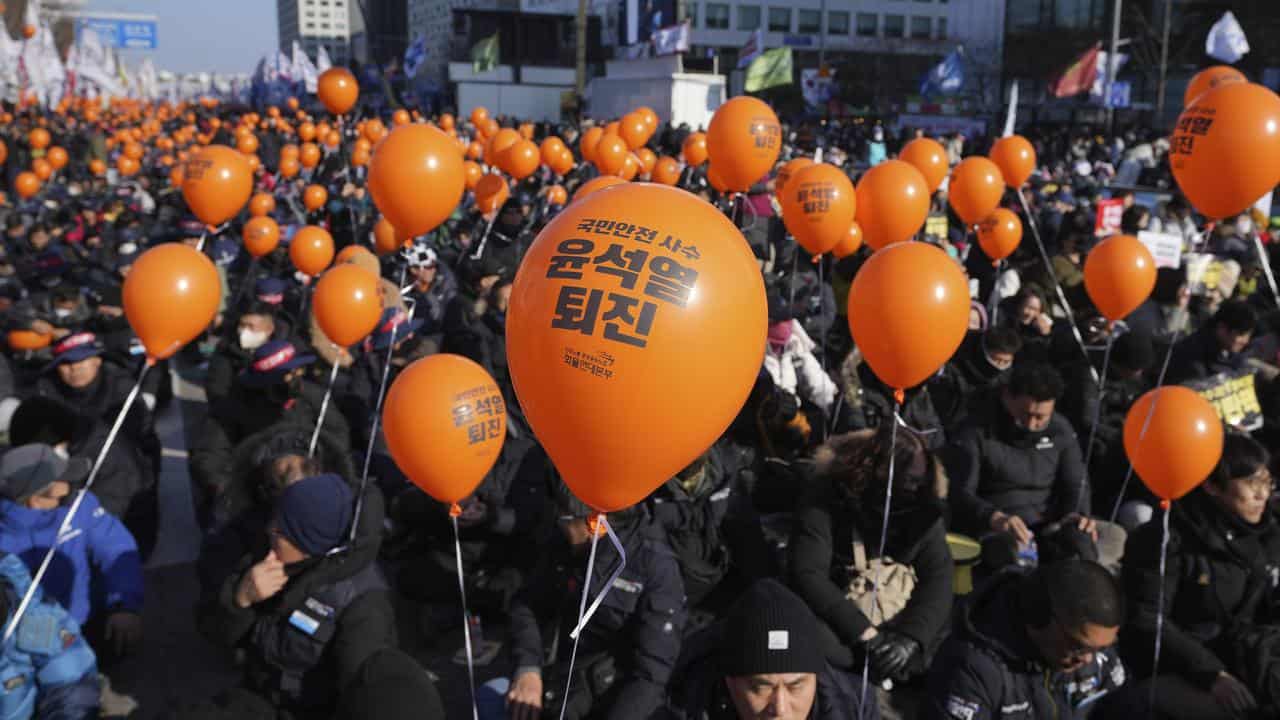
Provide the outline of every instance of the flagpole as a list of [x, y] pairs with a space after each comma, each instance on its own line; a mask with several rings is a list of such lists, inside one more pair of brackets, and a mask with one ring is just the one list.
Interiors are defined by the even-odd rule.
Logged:
[[1119, 43], [1120, 25], [1123, 4], [1123, 0], [1114, 0], [1112, 19], [1112, 30], [1110, 38], [1107, 59], [1106, 79], [1104, 89], [1104, 106], [1106, 110], [1107, 132], [1112, 134], [1114, 126], [1114, 109], [1112, 101], [1112, 89], [1115, 83], [1117, 52]]
[[1163, 127], [1166, 93], [1168, 52], [1171, 23], [1172, 0], [1165, 0], [1162, 37], [1161, 56], [1155, 121], [1154, 125], [1158, 128]]

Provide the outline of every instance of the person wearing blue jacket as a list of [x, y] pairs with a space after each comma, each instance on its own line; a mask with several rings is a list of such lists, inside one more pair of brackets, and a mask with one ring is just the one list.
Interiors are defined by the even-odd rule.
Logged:
[[[27, 720], [31, 718], [46, 720], [85, 720], [98, 717], [99, 689], [95, 655], [81, 634], [79, 624], [58, 604], [43, 597], [38, 588], [14, 633], [0, 648], [0, 715], [5, 720]], [[29, 571], [19, 557], [3, 554], [0, 558], [0, 620], [6, 629], [31, 581]]]
[[[91, 617], [104, 619], [104, 639], [113, 644], [117, 654], [137, 646], [141, 633], [141, 611], [143, 599], [143, 574], [135, 539], [117, 518], [105, 511], [91, 491], [87, 493], [60, 544], [41, 584], [46, 595], [66, 608], [74, 620], [83, 626]], [[66, 459], [49, 445], [29, 444], [8, 450], [0, 460], [0, 551], [18, 556], [34, 574], [70, 509], [71, 490], [86, 479], [91, 465], [84, 459]]]

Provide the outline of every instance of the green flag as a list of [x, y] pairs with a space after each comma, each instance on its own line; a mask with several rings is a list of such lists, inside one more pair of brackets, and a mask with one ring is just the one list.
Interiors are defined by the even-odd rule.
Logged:
[[495, 32], [494, 34], [477, 42], [472, 48], [470, 53], [474, 72], [478, 73], [485, 72], [492, 69], [498, 65], [499, 55], [499, 33]]
[[746, 71], [745, 84], [745, 92], [755, 92], [768, 88], [792, 83], [793, 67], [791, 47], [782, 47], [763, 52], [750, 63]]

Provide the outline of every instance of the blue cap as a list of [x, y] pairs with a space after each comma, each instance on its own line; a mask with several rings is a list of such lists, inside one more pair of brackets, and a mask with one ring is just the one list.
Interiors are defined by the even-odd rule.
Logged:
[[105, 350], [94, 333], [85, 331], [71, 333], [53, 346], [53, 360], [45, 369], [49, 370], [62, 364], [79, 362], [89, 358], [101, 355]]
[[397, 342], [405, 340], [422, 327], [424, 321], [417, 318], [410, 320], [408, 315], [401, 308], [393, 307], [384, 310], [378, 324], [373, 332], [365, 341], [365, 350], [384, 350], [390, 345], [393, 331]]
[[289, 340], [270, 340], [255, 350], [251, 364], [240, 376], [241, 382], [248, 387], [257, 388], [266, 387], [279, 383], [289, 371], [313, 363], [317, 358], [313, 355], [301, 353]]
[[285, 281], [281, 279], [272, 277], [265, 277], [256, 281], [254, 288], [255, 298], [259, 301], [271, 305], [279, 305], [283, 304], [285, 294], [287, 290], [287, 285]]

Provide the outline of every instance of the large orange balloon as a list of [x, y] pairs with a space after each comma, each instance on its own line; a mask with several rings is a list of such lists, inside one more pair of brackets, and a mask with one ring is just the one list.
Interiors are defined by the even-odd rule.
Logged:
[[905, 145], [899, 155], [899, 159], [915, 167], [925, 179], [930, 193], [936, 191], [946, 177], [949, 170], [949, 163], [947, 153], [941, 144], [930, 138], [923, 137], [914, 139]]
[[416, 361], [403, 370], [388, 389], [383, 409], [382, 422], [388, 448], [396, 464], [409, 480], [439, 502], [455, 505], [473, 493], [496, 462], [505, 440], [507, 416], [502, 392], [493, 379], [480, 365], [465, 357], [451, 354], [435, 354]]
[[604, 134], [604, 129], [597, 125], [586, 130], [581, 136], [579, 142], [579, 153], [584, 160], [594, 164], [594, 150], [596, 145]]
[[257, 216], [250, 219], [244, 226], [242, 235], [245, 247], [252, 257], [257, 258], [263, 257], [275, 250], [279, 242], [279, 228], [275, 220], [266, 216]]
[[28, 137], [29, 143], [33, 149], [43, 149], [48, 147], [51, 142], [51, 137], [49, 131], [43, 128], [35, 128], [29, 132]]
[[573, 196], [573, 201], [575, 202], [599, 190], [617, 185], [627, 184], [621, 177], [604, 175], [592, 179], [584, 183], [578, 187]]
[[848, 236], [849, 228], [855, 218], [856, 202], [854, 187], [846, 174], [836, 167], [823, 163], [802, 167], [789, 181], [780, 198], [784, 224], [800, 245], [814, 257], [829, 251]]
[[47, 160], [55, 171], [64, 168], [69, 160], [68, 152], [60, 146], [54, 146], [49, 149], [46, 156]]
[[1247, 83], [1248, 79], [1243, 73], [1231, 66], [1220, 65], [1207, 68], [1197, 73], [1190, 81], [1184, 93], [1184, 107], [1190, 106], [1204, 93], [1223, 85], [1237, 83]]
[[1089, 252], [1085, 259], [1084, 282], [1087, 293], [1094, 304], [1107, 319], [1114, 322], [1127, 316], [1147, 300], [1155, 286], [1157, 271], [1154, 259], [1148, 248], [1133, 236], [1115, 235], [1102, 241]]
[[254, 195], [251, 199], [249, 205], [250, 215], [254, 217], [259, 217], [268, 215], [276, 209], [276, 203], [273, 196], [268, 193], [262, 192]]
[[38, 177], [33, 173], [28, 171], [24, 171], [16, 176], [14, 182], [14, 189], [21, 198], [28, 199], [34, 196], [40, 189], [41, 183]]
[[692, 167], [697, 167], [707, 161], [708, 155], [706, 134], [701, 132], [695, 132], [688, 136], [682, 146], [682, 155], [686, 164]]
[[594, 162], [602, 175], [619, 175], [625, 167], [628, 151], [626, 142], [616, 135], [604, 134], [596, 145], [593, 152]]
[[473, 190], [484, 174], [479, 164], [468, 160], [464, 162], [464, 171], [465, 177], [464, 182], [466, 189]]
[[642, 147], [634, 154], [640, 163], [640, 169], [645, 174], [651, 174], [657, 162], [657, 156], [653, 151], [646, 147]]
[[509, 198], [510, 190], [506, 180], [499, 173], [490, 173], [482, 177], [476, 186], [475, 191], [478, 209], [483, 213], [494, 212], [504, 204]]
[[951, 206], [966, 226], [973, 226], [989, 215], [998, 207], [1005, 189], [1005, 183], [999, 167], [986, 157], [972, 156], [963, 160], [954, 168], [948, 187], [948, 199]]
[[317, 95], [331, 114], [340, 115], [347, 113], [356, 103], [359, 93], [359, 86], [353, 74], [345, 68], [334, 66], [323, 72], [318, 78]]
[[538, 146], [529, 140], [522, 139], [505, 150], [504, 157], [507, 172], [517, 181], [525, 179], [536, 171], [540, 163], [540, 155]]
[[362, 340], [375, 329], [382, 313], [382, 302], [377, 275], [359, 264], [338, 264], [323, 273], [314, 290], [313, 309], [317, 322], [326, 337], [340, 348], [347, 348]]
[[417, 236], [433, 230], [451, 214], [461, 198], [465, 187], [465, 170], [453, 140], [441, 130], [425, 124], [413, 124], [395, 128], [376, 148], [369, 165], [368, 188], [378, 208], [399, 231], [411, 236]]
[[863, 234], [860, 226], [857, 222], [853, 222], [843, 239], [832, 249], [832, 254], [838, 259], [842, 259], [850, 256], [856, 253], [861, 247], [863, 243]]
[[1016, 214], [1006, 208], [998, 208], [978, 225], [978, 241], [982, 249], [993, 262], [999, 262], [1014, 252], [1020, 243], [1023, 230], [1021, 221]]
[[718, 192], [723, 194], [729, 191], [729, 186], [727, 182], [719, 172], [715, 165], [708, 163], [706, 173], [706, 178], [709, 184]]
[[323, 272], [332, 262], [334, 255], [334, 245], [332, 237], [329, 232], [317, 226], [309, 225], [298, 229], [290, 242], [289, 255], [294, 265], [300, 272], [313, 277]]
[[[762, 363], [768, 321], [764, 287], [755, 259], [738, 229], [711, 205], [681, 190], [655, 184], [632, 183], [596, 192], [566, 207], [537, 237], [517, 272], [507, 317], [506, 334], [509, 369], [520, 404], [536, 435], [574, 495], [599, 512], [615, 511], [637, 503], [714, 444], [742, 408]], [[650, 243], [639, 233], [620, 237], [597, 224], [598, 230], [582, 231], [588, 221], [602, 218], [647, 229], [674, 240], [670, 248]], [[600, 270], [622, 270], [638, 259], [641, 269], [635, 280]]]
[[658, 117], [655, 111], [646, 106], [642, 106], [634, 111], [642, 117], [646, 125], [649, 129], [650, 135], [655, 132], [658, 126]]
[[153, 361], [166, 359], [204, 332], [213, 320], [221, 300], [221, 284], [216, 268], [206, 255], [184, 244], [168, 243], [147, 250], [134, 263], [124, 282], [123, 291], [124, 312], [135, 334], [145, 347], [149, 359]]
[[313, 212], [323, 207], [327, 201], [328, 197], [327, 191], [322, 185], [313, 184], [307, 186], [304, 191], [303, 198], [305, 208], [309, 211]]
[[233, 217], [244, 207], [252, 191], [252, 173], [243, 155], [232, 148], [221, 145], [211, 145], [201, 149], [185, 163], [182, 187], [183, 197], [194, 214], [204, 223], [211, 226], [219, 225]]
[[375, 253], [379, 256], [384, 256], [399, 249], [400, 244], [398, 240], [397, 233], [394, 227], [385, 217], [380, 217], [373, 230]]
[[673, 158], [664, 156], [657, 160], [651, 174], [652, 181], [664, 185], [673, 186], [678, 182], [681, 172], [680, 164]]
[[780, 198], [784, 192], [787, 184], [793, 176], [801, 170], [814, 164], [812, 159], [805, 157], [799, 157], [791, 160], [784, 164], [775, 177], [775, 195]]
[[16, 329], [8, 332], [6, 339], [10, 349], [20, 351], [39, 350], [49, 346], [52, 340], [52, 335], [23, 329]]
[[1126, 454], [1140, 478], [1156, 496], [1167, 501], [1179, 499], [1205, 480], [1221, 458], [1224, 439], [1222, 424], [1212, 404], [1193, 390], [1180, 386], [1162, 386], [1141, 396], [1129, 410], [1124, 424], [1123, 439]]
[[901, 160], [887, 160], [871, 168], [860, 179], [857, 185], [857, 219], [866, 242], [873, 250], [878, 250], [888, 245], [909, 240], [921, 229], [928, 215], [930, 199], [926, 180], [915, 167]]
[[567, 175], [575, 166], [575, 161], [572, 153], [566, 146], [554, 160], [550, 167], [557, 175], [563, 176]]
[[479, 126], [487, 120], [489, 119], [489, 112], [484, 106], [476, 106], [470, 114], [470, 119], [473, 125]]
[[852, 337], [875, 375], [887, 385], [898, 390], [905, 390], [927, 380], [953, 355], [967, 332], [970, 300], [967, 280], [959, 265], [942, 250], [927, 243], [905, 242], [881, 248], [865, 262], [854, 277], [849, 293], [848, 318]]
[[619, 134], [626, 143], [629, 149], [634, 150], [638, 149], [646, 143], [650, 135], [649, 128], [643, 116], [634, 112], [626, 115], [620, 120]]
[[340, 265], [351, 263], [356, 256], [363, 254], [373, 255], [368, 248], [361, 245], [356, 245], [352, 244], [345, 247], [336, 254], [335, 259], [335, 264]]
[[485, 148], [484, 157], [488, 164], [505, 170], [503, 153], [511, 147], [521, 139], [517, 131], [510, 128], [502, 128], [490, 138]]
[[564, 143], [559, 137], [552, 136], [543, 140], [539, 149], [542, 162], [549, 167], [553, 167], [556, 160], [567, 148]]
[[[36, 158], [32, 162], [32, 171], [42, 182], [47, 180], [52, 176], [53, 170], [52, 164], [46, 159], [42, 157]], [[136, 165], [136, 160], [123, 156], [122, 155], [121, 160], [127, 160]], [[124, 174], [129, 175], [133, 174], [131, 171]]]
[[1017, 188], [1025, 184], [1034, 170], [1037, 161], [1034, 147], [1027, 139], [1019, 135], [1011, 135], [997, 140], [993, 146], [989, 156], [999, 169], [1005, 182], [1012, 187]]
[[1280, 97], [1264, 86], [1248, 83], [1229, 83], [1204, 93], [1180, 115], [1171, 142], [1169, 158], [1174, 177], [1183, 193], [1197, 210], [1211, 219], [1227, 218], [1245, 210], [1280, 183]]
[[731, 190], [740, 192], [745, 191], [771, 171], [781, 149], [781, 127], [776, 115], [767, 103], [746, 95], [733, 98], [718, 108], [709, 125], [707, 135], [707, 153], [709, 161], [715, 165]]
[[280, 175], [286, 179], [290, 179], [296, 176], [300, 171], [300, 163], [298, 158], [292, 157], [287, 157], [280, 160], [278, 168]]

